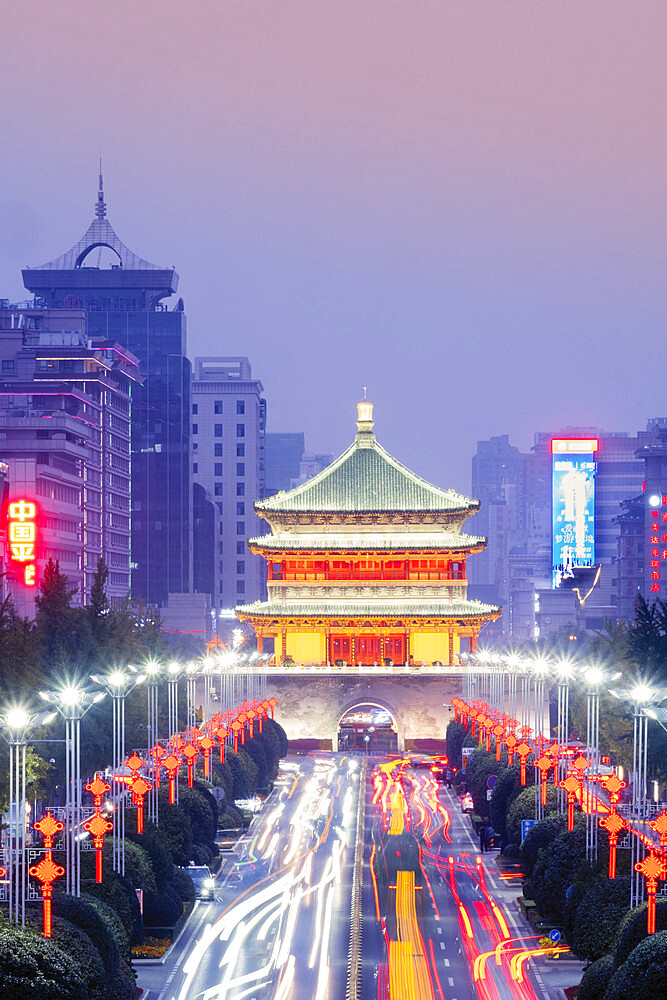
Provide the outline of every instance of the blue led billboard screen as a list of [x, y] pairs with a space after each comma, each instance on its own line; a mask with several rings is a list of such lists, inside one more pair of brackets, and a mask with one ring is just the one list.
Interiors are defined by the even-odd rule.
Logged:
[[596, 464], [593, 455], [598, 446], [597, 440], [553, 440], [552, 445], [552, 552], [553, 588], [559, 587], [563, 580], [573, 577], [575, 568], [593, 566], [595, 557], [595, 524], [594, 517]]

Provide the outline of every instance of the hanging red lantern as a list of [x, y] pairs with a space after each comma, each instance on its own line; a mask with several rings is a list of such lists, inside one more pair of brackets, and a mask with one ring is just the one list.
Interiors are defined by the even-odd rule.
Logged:
[[52, 855], [53, 836], [64, 829], [64, 824], [60, 821], [55, 819], [47, 809], [46, 815], [39, 821], [34, 824], [34, 829], [41, 833], [44, 838], [45, 856], [38, 864], [29, 868], [29, 874], [37, 879], [41, 884], [41, 889], [43, 900], [43, 936], [47, 938], [52, 936], [52, 894], [54, 881], [65, 874], [65, 869], [53, 862]]
[[655, 899], [658, 881], [665, 878], [667, 874], [667, 859], [661, 854], [651, 849], [642, 861], [635, 864], [635, 869], [645, 877], [648, 901], [647, 934], [655, 934], [656, 912], [656, 903]]

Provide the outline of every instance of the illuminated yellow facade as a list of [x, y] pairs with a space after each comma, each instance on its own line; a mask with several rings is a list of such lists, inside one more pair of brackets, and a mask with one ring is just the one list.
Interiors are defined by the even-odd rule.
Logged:
[[487, 621], [499, 618], [500, 608], [467, 599], [466, 557], [485, 548], [486, 539], [462, 533], [464, 522], [479, 508], [479, 502], [427, 483], [405, 468], [379, 445], [373, 431], [372, 404], [365, 401], [358, 406], [357, 434], [353, 443], [337, 460], [302, 486], [254, 503], [256, 513], [268, 522], [272, 533], [249, 540], [250, 550], [266, 558], [268, 601], [237, 607], [238, 617], [254, 626], [260, 651], [266, 638], [273, 639], [276, 663], [331, 664], [453, 664], [461, 648], [476, 649], [479, 632]]

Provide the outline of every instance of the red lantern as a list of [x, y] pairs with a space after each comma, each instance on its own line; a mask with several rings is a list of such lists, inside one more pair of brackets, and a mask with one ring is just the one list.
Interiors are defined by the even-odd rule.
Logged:
[[181, 749], [181, 751], [186, 760], [188, 768], [188, 786], [192, 787], [193, 785], [195, 761], [200, 749], [193, 743], [186, 743]]
[[239, 731], [243, 729], [243, 725], [238, 718], [232, 722], [231, 727], [233, 731], [234, 745], [234, 752], [238, 754], [238, 737]]
[[208, 779], [210, 770], [210, 756], [212, 747], [215, 745], [214, 740], [208, 735], [203, 735], [199, 741], [199, 743], [204, 755], [204, 777]]
[[642, 861], [635, 864], [635, 870], [641, 873], [645, 878], [648, 898], [647, 934], [655, 934], [656, 908], [655, 898], [658, 880], [667, 877], [667, 861], [664, 856], [651, 849]]
[[228, 734], [228, 730], [221, 724], [216, 731], [216, 736], [219, 742], [220, 754], [220, 763], [224, 763], [224, 755], [225, 741]]
[[542, 756], [533, 762], [535, 767], [539, 769], [541, 773], [541, 803], [544, 807], [547, 802], [547, 783], [548, 771], [550, 770], [554, 763], [550, 756], [543, 754]]
[[144, 796], [154, 787], [146, 779], [141, 776], [137, 776], [134, 780], [131, 787], [132, 789], [134, 800], [137, 806], [137, 834], [143, 834], [144, 816], [143, 810]]
[[110, 785], [106, 782], [96, 773], [94, 779], [85, 786], [87, 791], [88, 791], [94, 796], [94, 805], [96, 809], [100, 809], [102, 797], [110, 790]]
[[161, 765], [167, 772], [169, 783], [169, 803], [174, 805], [175, 799], [175, 781], [178, 770], [181, 764], [181, 759], [170, 753], [161, 760]]
[[565, 779], [560, 782], [560, 787], [564, 789], [567, 793], [568, 810], [567, 819], [567, 827], [568, 831], [572, 831], [574, 827], [574, 803], [577, 791], [581, 790], [581, 780], [574, 774], [570, 774]]
[[505, 744], [507, 748], [508, 752], [508, 763], [510, 767], [513, 762], [513, 757], [515, 749], [519, 742], [517, 738], [511, 731], [505, 738]]
[[154, 764], [155, 784], [158, 789], [160, 786], [160, 769], [161, 759], [169, 752], [158, 743], [148, 750], [149, 755], [153, 758]]
[[271, 717], [273, 720], [274, 716], [274, 710], [278, 703], [276, 699], [272, 697], [272, 698], [269, 699], [269, 704], [271, 712]]
[[652, 830], [658, 834], [660, 846], [663, 851], [667, 848], [667, 813], [663, 807], [662, 812], [648, 823]]
[[92, 835], [95, 849], [95, 860], [96, 882], [100, 884], [103, 880], [103, 859], [102, 852], [104, 840], [104, 835], [113, 828], [113, 824], [102, 816], [99, 810], [94, 813], [93, 817], [83, 823], [83, 828]]
[[608, 834], [609, 848], [609, 870], [608, 875], [609, 879], [614, 879], [616, 875], [616, 853], [618, 837], [619, 833], [628, 826], [626, 821], [614, 811], [599, 820], [600, 826], [607, 830]]
[[502, 746], [502, 741], [506, 731], [505, 726], [501, 724], [497, 724], [493, 729], [494, 736], [496, 737], [496, 760], [500, 762]]
[[43, 898], [43, 937], [51, 937], [52, 925], [51, 903], [53, 882], [65, 874], [65, 869], [53, 862], [52, 855], [53, 836], [65, 828], [61, 821], [56, 820], [48, 810], [44, 818], [34, 824], [34, 828], [40, 832], [44, 838], [45, 856], [38, 864], [29, 868], [29, 874], [37, 879], [41, 884], [41, 890]]
[[520, 756], [520, 782], [523, 787], [526, 783], [526, 759], [529, 754], [534, 752], [533, 751], [532, 747], [524, 741], [523, 741], [516, 746], [515, 751]]

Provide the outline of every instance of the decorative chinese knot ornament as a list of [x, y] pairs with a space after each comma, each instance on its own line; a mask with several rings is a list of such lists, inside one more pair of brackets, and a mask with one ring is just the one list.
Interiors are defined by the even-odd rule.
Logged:
[[47, 811], [45, 816], [34, 824], [34, 829], [41, 833], [44, 839], [45, 855], [38, 864], [29, 868], [29, 874], [37, 879], [41, 884], [41, 890], [43, 898], [43, 937], [51, 937], [52, 923], [52, 894], [54, 881], [65, 874], [65, 869], [53, 862], [52, 855], [53, 836], [64, 829], [64, 825], [61, 821], [57, 820]]
[[664, 856], [651, 849], [641, 862], [635, 863], [635, 869], [645, 877], [648, 901], [647, 934], [655, 934], [656, 914], [656, 905], [655, 898], [659, 879], [664, 879], [667, 874], [667, 861]]
[[84, 787], [93, 795], [95, 812], [92, 818], [83, 823], [84, 829], [92, 835], [95, 849], [95, 877], [97, 883], [101, 883], [103, 879], [103, 872], [102, 853], [104, 837], [113, 827], [112, 823], [101, 815], [101, 806], [102, 798], [111, 788], [97, 773], [93, 780]]

